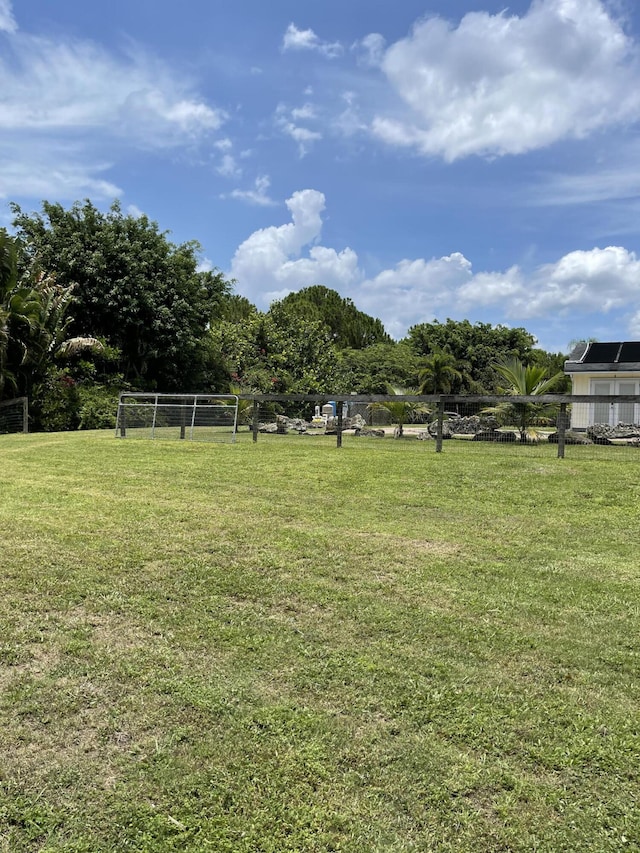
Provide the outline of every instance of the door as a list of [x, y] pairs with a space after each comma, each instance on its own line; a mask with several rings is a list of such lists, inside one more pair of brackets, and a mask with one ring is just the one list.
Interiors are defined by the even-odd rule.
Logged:
[[[593, 405], [593, 414], [592, 423], [597, 424], [610, 424], [612, 419], [612, 405], [606, 402], [595, 402]], [[612, 393], [610, 381], [592, 381], [592, 393], [595, 395], [609, 395]]]

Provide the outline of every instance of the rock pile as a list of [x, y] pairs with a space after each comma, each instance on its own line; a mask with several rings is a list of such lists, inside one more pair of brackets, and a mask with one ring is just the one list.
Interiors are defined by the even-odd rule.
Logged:
[[607, 424], [595, 424], [587, 427], [586, 434], [589, 439], [597, 444], [608, 444], [614, 442], [624, 441], [630, 444], [640, 444], [640, 425], [619, 423], [615, 426], [611, 426]]
[[[300, 418], [292, 418], [282, 415], [276, 415], [276, 422], [258, 424], [258, 431], [262, 433], [269, 433], [286, 434], [290, 432], [305, 433], [309, 431], [313, 434], [317, 434], [324, 428]], [[351, 418], [343, 418], [343, 432], [347, 430], [354, 430], [355, 434], [366, 434], [362, 430], [367, 430], [366, 423], [363, 417], [358, 414]], [[326, 434], [337, 434], [338, 418], [334, 417], [328, 419], [324, 430]], [[379, 433], [375, 430], [368, 432]]]
[[[475, 415], [466, 417], [457, 417], [451, 416], [447, 419], [443, 421], [442, 430], [443, 438], [450, 438], [454, 435], [478, 435], [489, 431], [493, 432], [497, 430], [498, 422], [494, 416], [490, 415]], [[434, 439], [437, 435], [437, 421], [433, 421], [428, 427], [428, 431]]]

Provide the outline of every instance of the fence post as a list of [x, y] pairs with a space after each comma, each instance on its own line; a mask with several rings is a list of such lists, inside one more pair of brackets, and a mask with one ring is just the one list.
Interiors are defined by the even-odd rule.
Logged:
[[119, 406], [118, 417], [120, 429], [120, 434], [121, 438], [126, 437], [126, 407], [122, 396], [119, 401]]
[[437, 425], [436, 444], [436, 452], [438, 453], [442, 452], [443, 434], [444, 406], [444, 401], [441, 397], [438, 403]]
[[337, 414], [337, 446], [338, 448], [342, 447], [342, 439], [343, 417], [343, 403], [338, 401], [337, 405], [338, 409]]
[[253, 441], [255, 444], [258, 440], [259, 410], [259, 406], [258, 402], [254, 397], [253, 401], [252, 420], [252, 425]]
[[28, 409], [28, 398], [24, 396], [23, 401], [23, 433], [28, 433], [28, 418], [29, 414]]
[[186, 412], [184, 406], [180, 406], [180, 412], [181, 416], [180, 423], [180, 439], [184, 440], [186, 436]]
[[558, 449], [557, 458], [564, 458], [565, 454], [565, 444], [567, 420], [567, 416], [566, 411], [567, 407], [566, 403], [561, 403], [557, 422], [558, 430]]

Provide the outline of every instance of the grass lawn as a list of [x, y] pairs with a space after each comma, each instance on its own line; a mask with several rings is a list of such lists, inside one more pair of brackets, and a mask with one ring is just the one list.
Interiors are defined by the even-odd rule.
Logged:
[[411, 851], [572, 851], [640, 851], [640, 591], [640, 459], [627, 449], [593, 447], [560, 461], [552, 445], [506, 453], [502, 446], [448, 442], [442, 455], [431, 444], [349, 438], [339, 451], [333, 438], [264, 437], [254, 446], [245, 434], [237, 445], [116, 440], [111, 433], [0, 436], [0, 848], [1, 852], [197, 851], [244, 853]]

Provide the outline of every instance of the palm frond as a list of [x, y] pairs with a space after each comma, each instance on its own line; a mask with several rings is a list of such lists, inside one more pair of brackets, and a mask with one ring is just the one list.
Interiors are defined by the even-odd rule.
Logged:
[[77, 336], [63, 341], [57, 348], [56, 354], [65, 357], [69, 357], [86, 350], [90, 350], [94, 352], [98, 352], [103, 350], [104, 346], [102, 342], [96, 338], [90, 337]]

